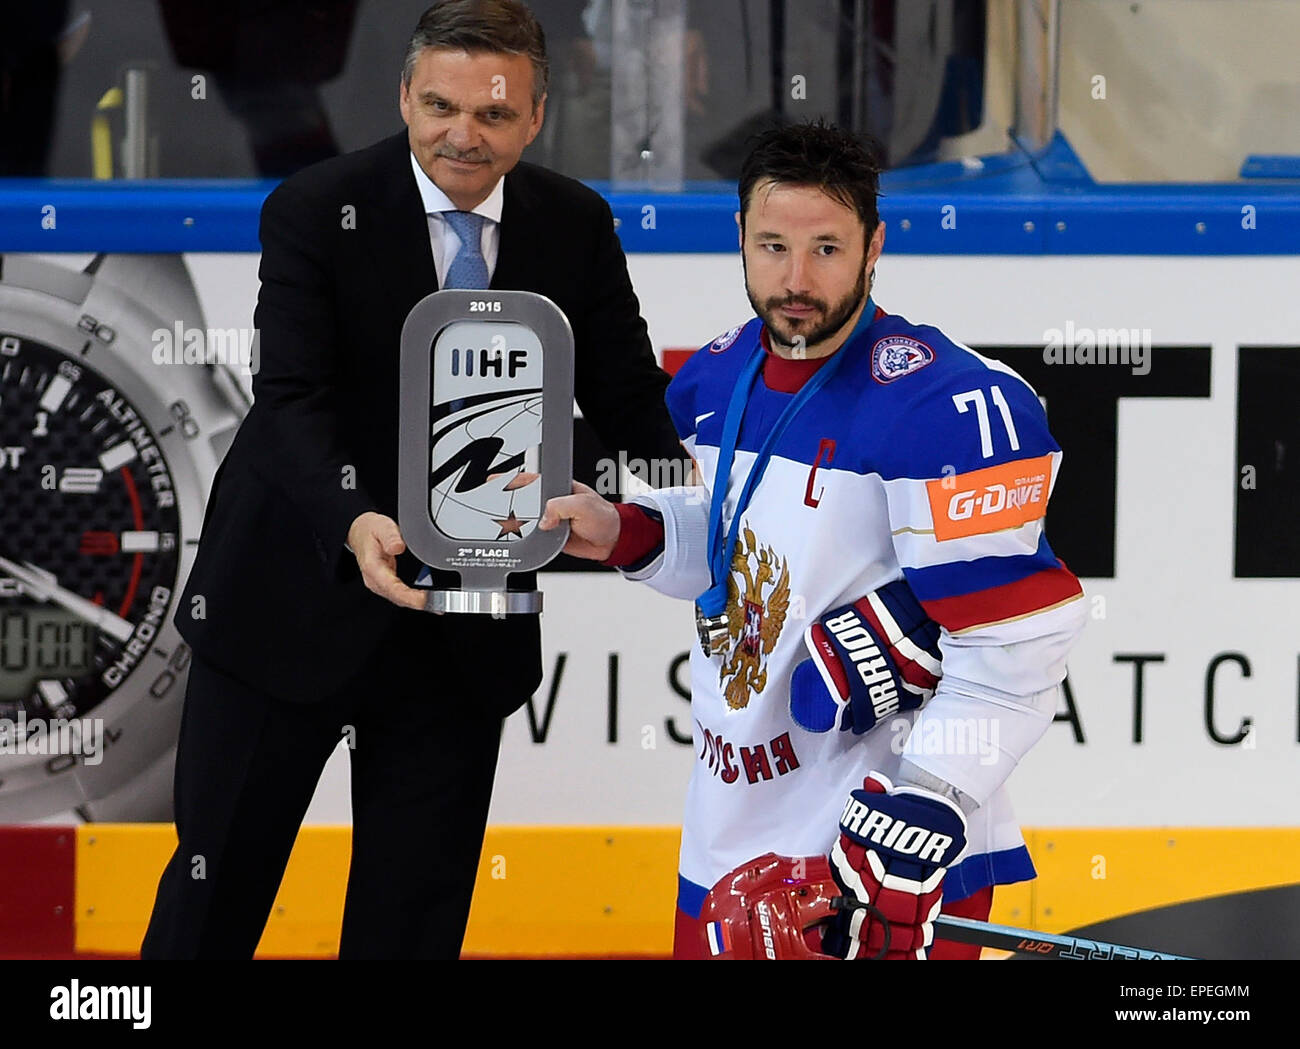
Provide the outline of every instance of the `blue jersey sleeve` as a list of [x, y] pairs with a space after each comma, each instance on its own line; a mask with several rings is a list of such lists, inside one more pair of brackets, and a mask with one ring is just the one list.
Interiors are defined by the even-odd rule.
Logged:
[[1079, 582], [1050, 549], [1045, 530], [1048, 501], [1062, 462], [1062, 452], [1048, 430], [1046, 415], [1033, 390], [1013, 370], [954, 346], [941, 367], [905, 395], [894, 421], [882, 470], [894, 549], [909, 585], [929, 616], [955, 635], [998, 628], [990, 637], [1008, 642], [1029, 636], [1049, 623], [1028, 620], [1083, 596]]

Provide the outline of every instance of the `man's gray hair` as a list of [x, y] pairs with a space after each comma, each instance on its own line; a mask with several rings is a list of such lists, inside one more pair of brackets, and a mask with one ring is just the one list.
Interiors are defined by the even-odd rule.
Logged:
[[426, 9], [410, 38], [402, 74], [403, 83], [408, 89], [421, 52], [430, 48], [479, 53], [491, 53], [526, 56], [531, 60], [534, 72], [532, 98], [535, 107], [546, 94], [549, 84], [549, 66], [544, 33], [540, 24], [526, 5], [518, 0], [444, 0]]

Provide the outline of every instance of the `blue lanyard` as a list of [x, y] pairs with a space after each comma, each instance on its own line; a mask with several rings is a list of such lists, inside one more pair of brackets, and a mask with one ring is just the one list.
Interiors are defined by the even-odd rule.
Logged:
[[722, 540], [722, 508], [728, 488], [742, 419], [766, 353], [760, 338], [733, 388], [722, 431], [711, 499], [708, 546], [712, 585], [698, 598], [697, 605], [705, 616], [717, 616], [725, 611], [728, 595], [729, 569], [739, 532], [740, 521], [765, 470], [774, 447], [795, 416], [831, 379], [842, 363], [854, 339], [873, 322], [876, 309], [869, 297], [858, 324], [830, 361], [820, 367], [789, 402], [763, 441], [739, 497], [724, 544]]

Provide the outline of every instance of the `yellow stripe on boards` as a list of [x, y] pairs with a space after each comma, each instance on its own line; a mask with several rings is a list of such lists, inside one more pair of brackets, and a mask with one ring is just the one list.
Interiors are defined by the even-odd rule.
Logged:
[[[485, 842], [465, 946], [466, 955], [503, 957], [666, 956], [671, 952], [679, 830], [674, 827], [492, 827]], [[991, 922], [1057, 933], [1129, 913], [1194, 899], [1300, 882], [1300, 828], [1050, 828], [1025, 831], [1039, 876], [1034, 882], [1002, 887], [995, 892]], [[137, 952], [149, 918], [159, 877], [175, 846], [175, 830], [167, 824], [88, 824], [77, 828], [76, 943], [78, 952], [126, 954]], [[332, 957], [337, 951], [350, 851], [350, 827], [307, 826], [300, 833], [258, 951], [259, 957]], [[191, 860], [191, 874], [202, 875], [202, 866]]]
[[1182, 902], [1232, 893], [1300, 883], [1300, 828], [1142, 828], [1104, 829], [1070, 828], [1025, 833], [1039, 876], [1034, 885], [1033, 927], [1045, 932], [1061, 932], [1119, 916]]
[[677, 885], [676, 867], [681, 833], [677, 827], [603, 828], [490, 828], [482, 857], [464, 950], [466, 954], [501, 956], [644, 955], [668, 956], [671, 952]]

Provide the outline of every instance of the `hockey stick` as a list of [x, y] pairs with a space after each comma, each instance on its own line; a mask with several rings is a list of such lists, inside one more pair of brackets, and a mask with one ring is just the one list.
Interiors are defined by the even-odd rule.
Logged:
[[[1050, 934], [941, 914], [932, 921], [936, 937], [960, 943], [1026, 953], [1040, 958], [1082, 960], [1196, 960], [1189, 957], [1072, 936]], [[843, 910], [863, 909], [884, 926], [884, 942], [876, 957], [884, 957], [889, 948], [891, 933], [889, 922], [875, 907], [849, 897], [838, 897], [832, 901], [832, 909]]]
[[940, 914], [934, 921], [935, 935], [955, 942], [1027, 953], [1040, 958], [1086, 960], [1196, 960], [1184, 956], [1065, 935], [1055, 935]]

